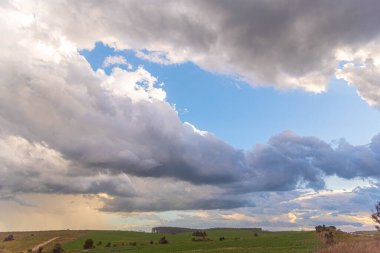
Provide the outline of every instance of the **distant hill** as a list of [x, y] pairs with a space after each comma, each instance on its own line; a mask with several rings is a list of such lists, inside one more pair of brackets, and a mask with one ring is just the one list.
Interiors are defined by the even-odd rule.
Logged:
[[180, 227], [168, 227], [163, 226], [159, 227], [153, 227], [152, 229], [152, 233], [166, 233], [173, 234], [185, 232], [190, 232], [206, 230], [211, 230], [236, 229], [249, 230], [262, 231], [262, 229], [260, 228], [222, 228], [224, 227], [218, 228], [199, 229], [188, 228]]
[[196, 229], [187, 228], [179, 227], [153, 227], [152, 229], [152, 233], [168, 233], [172, 234], [184, 232], [192, 232], [198, 230]]

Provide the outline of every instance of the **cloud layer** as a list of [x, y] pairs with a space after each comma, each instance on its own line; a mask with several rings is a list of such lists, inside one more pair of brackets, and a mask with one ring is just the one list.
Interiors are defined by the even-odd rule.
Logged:
[[[378, 27], [380, 6], [377, 0], [368, 0], [364, 2], [353, 1], [294, 1], [279, 3], [275, 1], [181, 1], [163, 1], [159, 3], [150, 1], [114, 1], [110, 3], [106, 1], [80, 1], [68, 1], [17, 3], [19, 8], [34, 17], [36, 23], [46, 23], [53, 30], [63, 34], [80, 48], [92, 48], [95, 41], [101, 41], [119, 49], [135, 49], [138, 57], [163, 64], [178, 63], [190, 61], [208, 70], [236, 75], [247, 80], [254, 86], [270, 86], [280, 89], [299, 88], [307, 91], [321, 92], [326, 90], [331, 77], [336, 76], [346, 80], [356, 87], [360, 95], [371, 105], [378, 106], [380, 102], [378, 78], [380, 57], [379, 39], [380, 31]], [[347, 65], [341, 66], [342, 61]]]

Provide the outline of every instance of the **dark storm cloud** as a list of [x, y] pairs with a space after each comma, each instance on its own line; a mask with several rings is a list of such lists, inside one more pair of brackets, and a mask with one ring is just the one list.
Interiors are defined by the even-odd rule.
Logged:
[[[117, 1], [110, 3], [106, 1], [80, 1], [65, 1], [41, 5], [36, 17], [61, 30], [81, 47], [91, 48], [95, 41], [102, 41], [120, 49], [127, 48], [137, 50], [143, 58], [166, 64], [179, 62], [190, 61], [206, 69], [237, 75], [247, 80], [253, 85], [267, 85], [282, 89], [299, 88], [309, 91], [318, 92], [324, 91], [328, 85], [329, 80], [339, 68], [337, 64], [341, 61], [350, 62], [338, 71], [338, 77], [346, 80], [356, 86], [362, 97], [372, 105], [377, 105], [380, 100], [378, 78], [380, 76], [378, 52], [380, 30], [378, 26], [379, 22], [380, 3], [375, 0], [358, 1], [352, 0], [326, 1], [322, 0], [314, 1], [219, 1]], [[97, 29], [87, 29], [92, 25]], [[147, 49], [147, 53], [139, 52]], [[364, 68], [357, 67], [364, 64]]]

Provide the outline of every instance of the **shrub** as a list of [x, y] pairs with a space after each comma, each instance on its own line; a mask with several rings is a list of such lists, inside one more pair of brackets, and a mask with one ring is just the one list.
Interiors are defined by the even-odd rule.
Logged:
[[323, 224], [322, 226], [320, 225], [316, 226], [315, 229], [317, 233], [324, 232], [326, 231], [327, 232], [331, 231], [332, 232], [336, 231], [338, 229], [334, 226], [327, 226]]
[[97, 243], [97, 247], [98, 246], [102, 245], [102, 241], [100, 241]]
[[225, 237], [220, 237], [219, 239], [220, 241], [224, 241], [225, 239]]
[[153, 244], [155, 242], [152, 240], [151, 239], [150, 244]]
[[92, 239], [87, 239], [84, 243], [83, 248], [85, 249], [89, 249], [94, 248], [94, 243]]
[[5, 237], [3, 241], [11, 241], [15, 240], [13, 235], [11, 234], [9, 235], [6, 237]]
[[64, 252], [63, 248], [62, 247], [59, 243], [56, 243], [53, 248], [52, 252], [55, 253], [60, 253]]
[[254, 236], [257, 237], [258, 237], [258, 233], [254, 233]]
[[168, 241], [165, 236], [163, 237], [159, 240], [159, 244], [168, 244]]
[[111, 247], [111, 243], [109, 242], [104, 246], [107, 247]]

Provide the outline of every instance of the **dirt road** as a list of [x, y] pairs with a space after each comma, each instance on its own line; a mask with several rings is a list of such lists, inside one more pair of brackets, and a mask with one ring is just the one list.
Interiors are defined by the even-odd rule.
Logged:
[[32, 252], [38, 252], [38, 250], [39, 248], [44, 246], [55, 240], [59, 238], [60, 237], [56, 237], [52, 238], [44, 242], [39, 244], [34, 247], [33, 246]]

